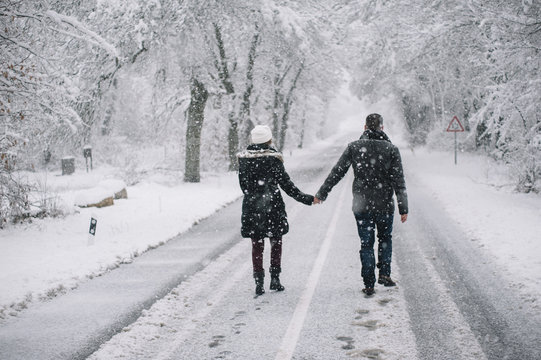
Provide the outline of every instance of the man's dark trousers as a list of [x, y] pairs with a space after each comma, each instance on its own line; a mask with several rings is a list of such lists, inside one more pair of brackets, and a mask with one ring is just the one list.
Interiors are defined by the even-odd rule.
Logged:
[[364, 212], [360, 213], [354, 213], [361, 244], [360, 256], [362, 265], [361, 272], [364, 284], [366, 288], [373, 288], [375, 283], [375, 259], [374, 254], [375, 232], [377, 229], [378, 245], [378, 264], [380, 276], [390, 276], [391, 271], [392, 243], [393, 213], [381, 212]]

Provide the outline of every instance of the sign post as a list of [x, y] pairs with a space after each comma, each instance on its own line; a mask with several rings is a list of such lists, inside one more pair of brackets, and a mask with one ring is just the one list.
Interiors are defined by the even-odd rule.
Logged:
[[92, 214], [91, 217], [89, 231], [87, 242], [87, 246], [91, 246], [94, 245], [95, 236], [97, 224], [97, 216], [94, 214]]
[[457, 132], [463, 132], [465, 131], [457, 116], [454, 116], [450, 123], [449, 123], [448, 127], [446, 131], [449, 132], [453, 132], [454, 134], [454, 160], [455, 166], [457, 163]]
[[87, 173], [89, 169], [88, 162], [90, 158], [90, 170], [93, 170], [92, 161], [92, 147], [90, 146], [85, 146], [83, 149], [83, 154], [85, 159], [86, 165], [86, 169]]

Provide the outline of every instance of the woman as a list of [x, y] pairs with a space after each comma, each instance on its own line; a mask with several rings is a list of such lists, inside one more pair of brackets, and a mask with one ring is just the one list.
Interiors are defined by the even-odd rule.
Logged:
[[251, 238], [252, 244], [252, 253], [253, 271], [256, 287], [256, 295], [264, 295], [264, 275], [263, 262], [264, 238], [269, 237], [271, 245], [271, 263], [269, 271], [271, 278], [270, 289], [280, 291], [285, 289], [280, 282], [279, 275], [281, 271], [282, 236], [288, 232], [289, 228], [284, 203], [278, 185], [290, 196], [296, 200], [310, 206], [314, 200], [313, 196], [301, 192], [293, 183], [284, 168], [282, 154], [271, 147], [272, 133], [268, 126], [258, 125], [251, 132], [252, 144], [243, 152], [238, 154], [239, 166], [239, 178], [240, 186], [244, 194], [242, 209], [242, 222], [241, 235], [246, 238]]

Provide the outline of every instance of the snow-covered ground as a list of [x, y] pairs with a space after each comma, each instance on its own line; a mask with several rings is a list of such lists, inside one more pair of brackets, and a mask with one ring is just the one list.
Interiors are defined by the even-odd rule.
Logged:
[[[48, 196], [55, 197], [60, 206], [71, 215], [62, 218], [48, 219], [36, 219], [32, 223], [8, 227], [0, 232], [0, 318], [15, 314], [29, 305], [32, 301], [49, 299], [76, 286], [81, 282], [110, 270], [151, 248], [158, 246], [179, 233], [186, 230], [199, 220], [206, 217], [241, 196], [236, 174], [203, 174], [202, 182], [197, 184], [183, 183], [181, 174], [154, 174], [149, 179], [127, 188], [128, 198], [116, 200], [113, 206], [98, 208], [75, 208], [75, 204], [86, 198], [90, 202], [99, 201], [99, 195], [107, 192], [106, 185], [114, 180], [115, 169], [104, 167], [89, 173], [81, 172], [66, 176], [38, 174], [41, 178], [46, 179]], [[91, 216], [97, 219], [96, 233], [92, 246], [88, 241]]]
[[[395, 265], [394, 276], [400, 287], [390, 289], [378, 287], [375, 299], [366, 299], [359, 295], [358, 259], [350, 263], [350, 254], [357, 251], [357, 239], [354, 227], [334, 226], [331, 219], [328, 229], [313, 229], [324, 240], [319, 251], [309, 279], [314, 275], [318, 286], [293, 280], [297, 277], [304, 279], [304, 275], [289, 276], [287, 300], [294, 304], [282, 304], [284, 298], [267, 294], [260, 300], [252, 300], [247, 259], [250, 245], [240, 243], [155, 304], [136, 322], [127, 327], [99, 349], [91, 359], [127, 358], [182, 358], [192, 351], [199, 355], [208, 353], [208, 358], [213, 358], [213, 348], [222, 348], [217, 358], [229, 359], [247, 353], [251, 347], [262, 354], [260, 358], [273, 358], [277, 348], [276, 359], [294, 359], [293, 351], [302, 358], [325, 358], [334, 350], [334, 358], [417, 359], [416, 341], [412, 331], [404, 291], [400, 285], [404, 271]], [[534, 220], [540, 216], [541, 197], [533, 194], [526, 195], [513, 192], [504, 168], [482, 157], [462, 154], [458, 165], [454, 165], [452, 152], [430, 152], [424, 149], [413, 151], [403, 148], [403, 159], [409, 181], [423, 184], [428, 194], [442, 204], [447, 214], [495, 263], [499, 263], [503, 276], [508, 276], [523, 300], [536, 309], [541, 289], [539, 276], [541, 268], [538, 258], [541, 250], [536, 241], [541, 226]], [[434, 284], [440, 285], [439, 300], [453, 331], [444, 335], [461, 343], [461, 352], [454, 355], [461, 359], [486, 359], [481, 346], [482, 340], [477, 339], [439, 279], [433, 279]], [[343, 196], [336, 203], [324, 204], [326, 208], [305, 210], [302, 216], [314, 227], [321, 222], [317, 217], [320, 211], [329, 211], [324, 217], [341, 219], [349, 207]], [[290, 257], [316, 258], [307, 245], [290, 244], [287, 252]], [[275, 344], [271, 329], [285, 329], [278, 319], [291, 319], [281, 345]], [[345, 324], [341, 335], [335, 338], [344, 351], [327, 349], [336, 324]], [[257, 334], [262, 331], [267, 332], [268, 349], [242, 333]], [[297, 216], [299, 205], [287, 204], [293, 208], [289, 217], [295, 228], [303, 226]], [[313, 350], [313, 341], [320, 336], [326, 341], [318, 350]], [[343, 317], [344, 309], [355, 310], [354, 321]], [[291, 239], [311, 238], [310, 233], [295, 234], [294, 228]], [[343, 189], [335, 191], [347, 194], [351, 185], [344, 179]], [[415, 217], [416, 198], [412, 197], [410, 217]], [[235, 292], [240, 299], [228, 299], [233, 287], [240, 285]], [[515, 227], [519, 227], [523, 246], [518, 245]], [[311, 310], [306, 319], [297, 315], [307, 310], [309, 306]], [[318, 266], [327, 266], [325, 271], [317, 274]], [[411, 239], [398, 239], [406, 243], [416, 243]], [[218, 275], [225, 272], [230, 275], [225, 279]], [[298, 289], [305, 289], [301, 296], [297, 295]], [[336, 240], [331, 244], [326, 244], [333, 236]], [[302, 331], [304, 337], [300, 340], [296, 337]], [[369, 329], [353, 331], [355, 327]], [[333, 201], [340, 196], [334, 193]], [[396, 227], [408, 227], [405, 223]], [[528, 276], [520, 276], [526, 270]], [[432, 270], [428, 276], [436, 276]], [[244, 336], [242, 341], [235, 336]], [[301, 260], [293, 260], [297, 265]]]
[[[458, 165], [454, 165], [453, 153], [432, 152], [422, 149], [414, 152], [402, 150], [408, 178], [414, 178], [425, 186], [428, 193], [443, 205], [450, 218], [454, 220], [482, 250], [500, 266], [502, 276], [507, 276], [508, 280], [521, 295], [524, 300], [532, 303], [537, 308], [541, 308], [541, 196], [537, 194], [522, 194], [514, 191], [514, 185], [508, 175], [508, 169], [490, 159], [481, 156], [468, 154], [459, 154]], [[415, 207], [411, 206], [411, 216], [415, 216]]]
[[[156, 174], [127, 189], [128, 199], [115, 201], [115, 205], [103, 208], [82, 208], [63, 218], [36, 220], [29, 224], [10, 226], [0, 232], [0, 317], [15, 316], [36, 301], [45, 301], [125, 262], [129, 262], [137, 255], [159, 245], [241, 196], [235, 174], [204, 174], [201, 184], [187, 184], [182, 182], [179, 176]], [[541, 196], [534, 194], [520, 194], [514, 192], [505, 168], [481, 156], [459, 154], [458, 165], [454, 165], [452, 150], [446, 153], [417, 149], [413, 151], [405, 147], [401, 150], [407, 178], [423, 184], [428, 194], [441, 203], [450, 217], [500, 266], [502, 276], [507, 277], [525, 302], [538, 309], [541, 292], [541, 222]], [[56, 195], [70, 207], [86, 192], [95, 193], [104, 180], [114, 178], [115, 169], [99, 168], [90, 174], [80, 173], [69, 176], [48, 176], [47, 187], [49, 192]], [[298, 161], [304, 155], [321, 152], [325, 145], [333, 142], [339, 135], [306, 149], [287, 154], [286, 167], [290, 171], [303, 164]], [[99, 220], [94, 245], [88, 245], [88, 227], [92, 214]], [[407, 322], [405, 307], [398, 292], [394, 298], [401, 315], [396, 317]], [[357, 137], [360, 127], [350, 123], [340, 129], [352, 134], [352, 140]], [[410, 198], [411, 217], [415, 217], [415, 198]], [[190, 294], [182, 294], [187, 300]], [[188, 282], [182, 287], [190, 288]]]

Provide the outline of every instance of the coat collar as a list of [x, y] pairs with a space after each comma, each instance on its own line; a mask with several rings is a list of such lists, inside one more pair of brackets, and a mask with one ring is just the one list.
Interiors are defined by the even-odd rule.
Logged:
[[237, 158], [250, 158], [271, 157], [275, 157], [279, 159], [279, 160], [283, 162], [283, 155], [271, 146], [267, 144], [250, 144], [246, 150], [237, 154]]
[[361, 137], [359, 138], [362, 140], [368, 140], [366, 139], [375, 140], [382, 140], [386, 141], [391, 142], [390, 138], [381, 130], [365, 130]]

